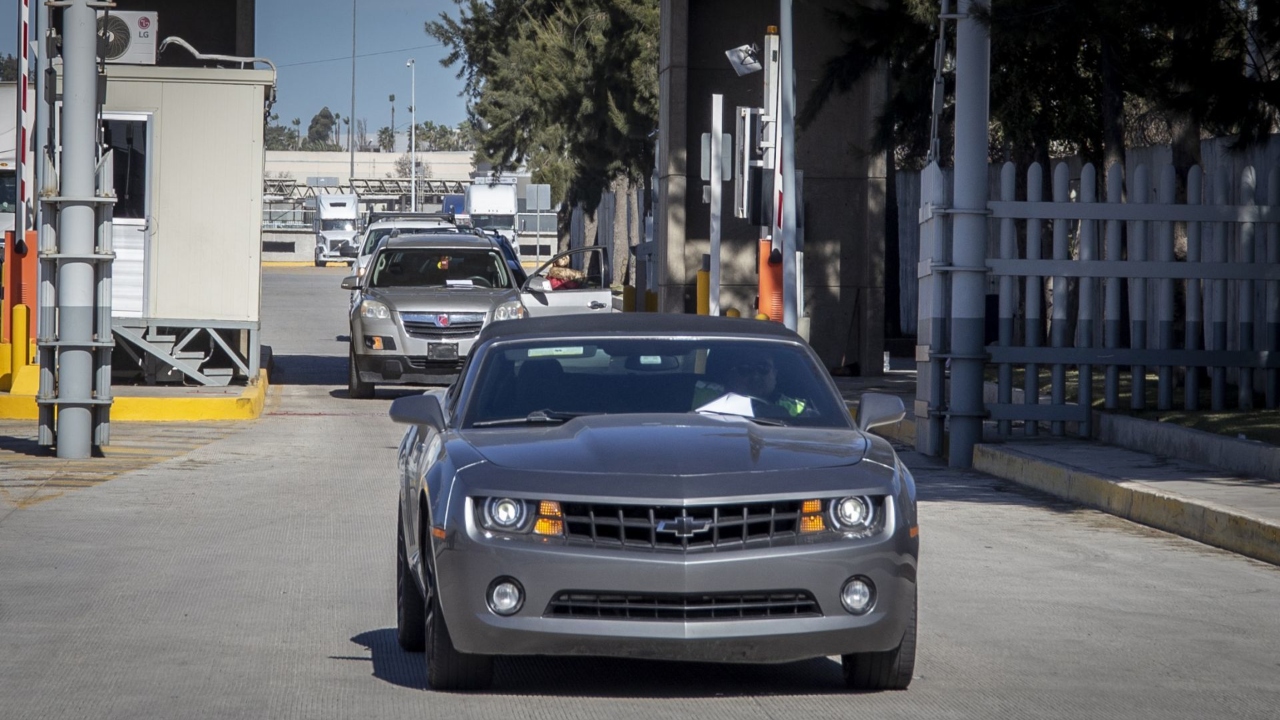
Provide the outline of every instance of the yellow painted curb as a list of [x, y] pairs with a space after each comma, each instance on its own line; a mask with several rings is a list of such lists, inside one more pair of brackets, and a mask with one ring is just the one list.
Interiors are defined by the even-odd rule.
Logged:
[[[255, 419], [261, 416], [268, 387], [267, 372], [260, 369], [257, 382], [251, 384], [237, 397], [151, 397], [119, 396], [114, 398], [110, 415], [111, 421], [128, 422], [187, 422]], [[38, 408], [33, 395], [0, 395], [0, 419], [38, 420]]]
[[1280, 565], [1280, 526], [1266, 520], [1204, 501], [1196, 501], [1138, 482], [1095, 475], [1074, 468], [1040, 460], [1003, 447], [980, 444], [974, 447], [973, 462], [974, 469], [1139, 523], [1273, 564]]

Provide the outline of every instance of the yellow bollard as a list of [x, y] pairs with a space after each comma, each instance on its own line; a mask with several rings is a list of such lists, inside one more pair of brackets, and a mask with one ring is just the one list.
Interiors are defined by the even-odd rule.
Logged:
[[28, 336], [29, 320], [29, 307], [23, 304], [18, 304], [13, 307], [12, 314], [11, 334], [10, 377], [15, 379], [19, 369], [30, 363], [30, 345]]
[[636, 310], [636, 305], [635, 301], [636, 291], [635, 287], [630, 285], [623, 286], [623, 311], [632, 312]]
[[724, 316], [729, 317], [740, 317], [740, 312], [737, 308], [733, 307], [728, 307], [724, 312]]
[[709, 303], [710, 299], [710, 274], [708, 270], [698, 270], [696, 277], [696, 313], [699, 315], [709, 315], [710, 311]]

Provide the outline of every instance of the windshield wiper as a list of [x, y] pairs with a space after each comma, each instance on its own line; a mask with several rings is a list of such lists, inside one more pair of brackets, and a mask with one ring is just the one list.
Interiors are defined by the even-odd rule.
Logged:
[[510, 418], [481, 421], [471, 424], [475, 428], [507, 425], [561, 423], [579, 417], [602, 414], [597, 412], [576, 412], [556, 411], [548, 409], [534, 411], [524, 418]]

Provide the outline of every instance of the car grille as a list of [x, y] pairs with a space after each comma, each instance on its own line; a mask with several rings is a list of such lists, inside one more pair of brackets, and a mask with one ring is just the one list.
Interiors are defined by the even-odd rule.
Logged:
[[[438, 314], [420, 313], [403, 313], [401, 319], [405, 330], [411, 337], [433, 340], [449, 339], [454, 340], [470, 338], [478, 335], [484, 324], [484, 314], [449, 315], [445, 313]], [[447, 324], [442, 324], [438, 318], [448, 318]]]
[[645, 593], [625, 594], [582, 591], [562, 591], [554, 596], [544, 613], [545, 617], [677, 621], [786, 618], [797, 617], [817, 617], [822, 615], [818, 604], [810, 593], [802, 591], [772, 591], [736, 594], [655, 594]]
[[794, 540], [798, 535], [799, 501], [744, 503], [689, 507], [610, 504], [562, 503], [567, 538], [572, 542], [588, 542], [596, 546], [635, 549], [664, 549], [680, 551], [737, 548], [758, 544], [766, 546], [780, 540]]

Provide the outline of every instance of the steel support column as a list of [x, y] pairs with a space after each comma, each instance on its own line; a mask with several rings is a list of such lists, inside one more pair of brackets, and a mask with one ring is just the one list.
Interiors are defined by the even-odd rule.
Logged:
[[972, 466], [973, 447], [981, 438], [984, 413], [983, 394], [983, 371], [985, 363], [985, 304], [988, 179], [988, 151], [990, 42], [988, 30], [971, 12], [987, 5], [987, 0], [961, 0], [959, 7], [961, 17], [957, 24], [955, 126], [954, 231], [951, 317], [950, 322], [951, 358], [949, 466], [965, 468]]

